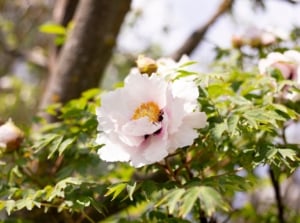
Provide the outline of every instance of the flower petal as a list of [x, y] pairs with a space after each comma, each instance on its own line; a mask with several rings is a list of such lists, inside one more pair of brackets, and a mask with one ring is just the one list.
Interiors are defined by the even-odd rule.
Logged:
[[101, 135], [97, 137], [96, 142], [99, 144], [103, 144], [105, 145], [98, 150], [98, 154], [101, 159], [105, 161], [111, 162], [118, 161], [129, 161], [130, 159], [130, 154], [124, 150], [124, 148], [123, 146], [113, 142], [116, 142], [116, 140], [108, 140], [108, 138]]
[[150, 135], [152, 134], [161, 128], [161, 124], [159, 123], [153, 123], [149, 121], [147, 117], [143, 117], [141, 118], [136, 120], [132, 120], [128, 122], [122, 127], [122, 131], [125, 132], [126, 132], [127, 135], [136, 136], [141, 136]]

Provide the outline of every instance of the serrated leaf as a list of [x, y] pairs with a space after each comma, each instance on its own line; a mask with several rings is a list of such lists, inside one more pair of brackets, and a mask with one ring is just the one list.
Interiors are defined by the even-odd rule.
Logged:
[[182, 196], [185, 192], [185, 189], [181, 188], [177, 189], [174, 189], [168, 192], [156, 205], [157, 206], [159, 206], [165, 204], [168, 206], [169, 212], [171, 214], [173, 213], [176, 207], [180, 201], [180, 200]]
[[106, 192], [104, 196], [108, 196], [112, 194], [113, 195], [111, 200], [114, 200], [122, 191], [126, 189], [127, 183], [118, 183], [118, 184], [108, 187], [108, 191]]
[[229, 210], [229, 208], [228, 204], [224, 202], [221, 195], [216, 190], [211, 187], [205, 186], [200, 186], [199, 189], [199, 195], [202, 209], [203, 209], [208, 216], [211, 216], [218, 208], [222, 210], [227, 211]]
[[277, 152], [285, 159], [289, 158], [290, 160], [295, 161], [297, 157], [297, 153], [293, 150], [292, 149], [288, 149], [284, 148], [285, 149], [277, 149]]
[[45, 148], [47, 146], [54, 140], [58, 137], [60, 137], [59, 135], [55, 134], [46, 134], [38, 143], [34, 145], [35, 150], [36, 148], [35, 153], [37, 153], [41, 150]]
[[296, 118], [297, 114], [294, 110], [290, 109], [285, 106], [281, 104], [272, 104], [271, 106], [275, 109], [280, 111], [290, 116], [291, 120], [292, 119]]
[[7, 200], [5, 203], [5, 207], [8, 215], [10, 215], [13, 210], [14, 210], [15, 206], [15, 201], [13, 200]]
[[59, 151], [59, 155], [63, 155], [61, 154], [67, 149], [74, 143], [75, 139], [76, 138], [69, 138], [65, 140], [60, 144], [58, 151]]
[[133, 185], [131, 185], [127, 184], [126, 187], [128, 194], [128, 195], [131, 201], [132, 199], [133, 201], [133, 196], [132, 196], [136, 188], [136, 183], [135, 181]]
[[194, 205], [196, 201], [199, 197], [200, 189], [201, 191], [200, 187], [192, 187], [187, 190], [182, 199], [182, 204], [180, 208], [179, 215], [184, 217], [190, 212]]
[[50, 153], [47, 157], [47, 159], [51, 159], [53, 157], [54, 153], [58, 151], [59, 147], [61, 144], [63, 140], [63, 136], [57, 136], [57, 138], [56, 138], [52, 141], [50, 146], [49, 147]]
[[225, 83], [221, 83], [219, 84], [213, 84], [209, 85], [207, 90], [210, 97], [212, 98], [216, 98], [220, 96], [231, 95], [232, 95], [233, 92], [232, 91], [229, 87], [229, 85]]
[[224, 132], [228, 130], [227, 125], [227, 123], [223, 122], [224, 123], [219, 123], [215, 125], [215, 126], [212, 130], [212, 134], [215, 139], [220, 139], [222, 136]]
[[268, 149], [268, 150], [266, 154], [266, 158], [270, 160], [270, 159], [274, 159], [273, 158], [277, 153], [277, 149], [273, 148], [272, 148]]
[[236, 130], [238, 122], [239, 122], [240, 116], [235, 114], [233, 115], [231, 115], [228, 119], [228, 123], [227, 121], [228, 126], [228, 130], [232, 137], [233, 134], [234, 135], [237, 130]]

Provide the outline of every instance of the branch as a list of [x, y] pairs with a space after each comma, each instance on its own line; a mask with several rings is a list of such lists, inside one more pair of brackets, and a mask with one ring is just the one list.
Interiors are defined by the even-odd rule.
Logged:
[[284, 218], [284, 209], [282, 199], [280, 193], [280, 185], [278, 181], [278, 179], [276, 179], [274, 172], [270, 166], [269, 172], [271, 180], [274, 190], [277, 205], [278, 215], [278, 219], [279, 223], [285, 223]]
[[209, 29], [218, 19], [220, 17], [226, 12], [231, 9], [232, 3], [233, 5], [234, 0], [223, 0], [223, 1], [218, 8], [215, 14], [210, 18], [206, 24], [193, 32], [179, 49], [175, 52], [173, 54], [171, 57], [175, 60], [178, 61], [182, 55], [187, 54], [191, 54], [192, 52], [202, 40], [205, 35]]

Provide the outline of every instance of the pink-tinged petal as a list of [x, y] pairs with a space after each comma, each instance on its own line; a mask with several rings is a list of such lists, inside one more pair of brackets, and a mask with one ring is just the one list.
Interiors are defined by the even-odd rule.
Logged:
[[149, 121], [147, 117], [142, 117], [142, 118], [135, 120], [131, 120], [125, 124], [122, 128], [122, 132], [126, 133], [127, 135], [134, 136], [143, 136], [152, 134], [161, 128], [161, 123], [153, 123]]
[[207, 124], [207, 117], [205, 113], [203, 112], [195, 112], [188, 114], [184, 119], [184, 121], [185, 125], [189, 126], [189, 127], [198, 129], [200, 128], [204, 128]]

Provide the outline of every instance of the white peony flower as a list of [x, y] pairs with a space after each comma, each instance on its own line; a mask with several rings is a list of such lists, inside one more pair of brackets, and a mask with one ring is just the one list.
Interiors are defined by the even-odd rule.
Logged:
[[139, 167], [160, 161], [178, 148], [191, 145], [198, 135], [196, 129], [203, 128], [206, 124], [206, 117], [205, 113], [199, 111], [197, 102], [198, 94], [197, 86], [193, 82], [189, 81], [177, 80], [173, 82], [166, 81], [165, 78], [156, 74], [149, 75], [140, 73], [136, 71], [129, 74], [125, 81], [124, 87], [104, 94], [102, 96], [101, 107], [97, 108], [96, 112], [99, 124], [98, 128], [99, 132], [96, 142], [104, 146], [97, 152], [102, 160], [113, 162], [116, 161], [129, 161], [132, 166]]

